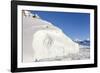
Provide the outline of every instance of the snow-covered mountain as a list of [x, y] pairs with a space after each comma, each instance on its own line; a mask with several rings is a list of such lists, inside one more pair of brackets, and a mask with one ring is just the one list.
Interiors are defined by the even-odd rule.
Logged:
[[78, 40], [74, 41], [77, 42], [80, 46], [80, 48], [90, 48], [90, 40]]

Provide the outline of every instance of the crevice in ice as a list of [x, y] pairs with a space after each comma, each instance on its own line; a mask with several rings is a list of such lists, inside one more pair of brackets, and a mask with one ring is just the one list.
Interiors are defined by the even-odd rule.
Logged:
[[51, 38], [49, 34], [46, 34], [46, 36], [43, 42], [43, 44], [46, 48], [50, 48], [51, 47], [53, 43], [53, 39]]

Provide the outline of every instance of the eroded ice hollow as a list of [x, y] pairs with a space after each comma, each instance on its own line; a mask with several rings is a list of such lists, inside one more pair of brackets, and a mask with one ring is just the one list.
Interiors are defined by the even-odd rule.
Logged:
[[33, 14], [29, 11], [24, 11], [22, 12], [23, 14], [22, 13], [23, 19], [23, 62], [27, 62], [38, 61], [45, 59], [55, 59], [59, 57], [68, 56], [70, 54], [77, 54], [79, 51], [79, 45], [73, 41], [66, 35], [65, 35], [61, 29], [55, 26], [51, 23], [47, 21], [46, 21], [41, 18], [36, 14]]

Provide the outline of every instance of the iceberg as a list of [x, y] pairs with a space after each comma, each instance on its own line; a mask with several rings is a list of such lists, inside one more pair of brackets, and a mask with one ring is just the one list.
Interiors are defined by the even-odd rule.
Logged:
[[70, 54], [75, 54], [79, 53], [79, 44], [73, 41], [72, 40], [72, 39], [65, 34], [63, 32], [61, 29], [53, 25], [52, 23], [45, 20], [44, 20], [36, 14], [32, 14], [31, 12], [26, 10], [27, 11], [22, 11], [23, 23], [23, 61], [26, 62], [37, 61], [45, 59], [56, 59], [58, 57], [68, 56]]

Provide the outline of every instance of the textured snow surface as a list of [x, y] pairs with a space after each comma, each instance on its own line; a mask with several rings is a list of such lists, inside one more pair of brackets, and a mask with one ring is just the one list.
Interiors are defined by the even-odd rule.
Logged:
[[[39, 62], [50, 61], [62, 61], [75, 60], [83, 60], [90, 59], [90, 49], [88, 48], [81, 48], [78, 54], [70, 54], [67, 56], [61, 56], [54, 58], [49, 58], [37, 60], [35, 60], [35, 62]], [[33, 60], [33, 62], [34, 62], [34, 61]]]
[[59, 57], [66, 56], [70, 54], [75, 54], [79, 52], [79, 45], [78, 44], [74, 42], [69, 38], [65, 35], [64, 34], [64, 33], [57, 30], [45, 29], [44, 30], [40, 30], [36, 32], [33, 36], [33, 48], [34, 60], [37, 60], [49, 58], [54, 58]]

